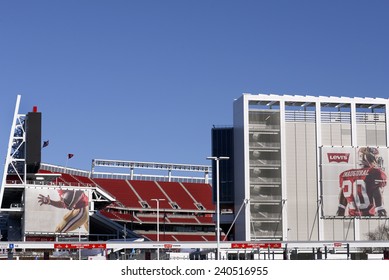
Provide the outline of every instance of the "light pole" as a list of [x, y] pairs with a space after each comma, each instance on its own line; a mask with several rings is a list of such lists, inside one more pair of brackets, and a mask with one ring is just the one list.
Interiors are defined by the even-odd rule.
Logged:
[[[157, 209], [157, 242], [159, 242], [159, 202], [161, 201], [165, 201], [165, 199], [152, 199], [150, 200], [156, 201]], [[157, 252], [157, 260], [159, 260], [159, 245], [158, 243]]]
[[230, 157], [221, 156], [217, 157], [213, 156], [211, 157], [207, 157], [207, 159], [216, 161], [216, 237], [217, 241], [216, 260], [220, 260], [220, 193], [219, 188], [220, 190], [219, 173], [219, 161], [222, 160], [228, 160], [229, 158]]
[[79, 255], [79, 260], [83, 259], [82, 258], [81, 253], [81, 246], [82, 248], [81, 243], [81, 227], [78, 228], [79, 240], [79, 247], [78, 251]]
[[[126, 223], [124, 223], [123, 235], [124, 241], [125, 242], [127, 242], [127, 232]], [[124, 248], [124, 258], [126, 261], [126, 248]]]

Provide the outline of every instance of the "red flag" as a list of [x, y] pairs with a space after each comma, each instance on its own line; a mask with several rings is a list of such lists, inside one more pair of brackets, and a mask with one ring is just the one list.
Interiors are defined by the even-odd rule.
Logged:
[[74, 155], [75, 154], [68, 154], [68, 159], [72, 158]]

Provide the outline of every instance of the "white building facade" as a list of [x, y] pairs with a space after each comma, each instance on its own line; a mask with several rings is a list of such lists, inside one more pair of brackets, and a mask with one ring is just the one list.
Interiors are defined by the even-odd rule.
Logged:
[[[343, 215], [338, 215], [339, 196], [344, 188], [339, 182], [340, 174], [347, 170], [355, 170], [359, 168], [358, 152], [361, 147], [374, 147], [380, 157], [380, 172], [385, 174], [385, 168], [388, 163], [388, 99], [374, 98], [325, 97], [257, 94], [244, 94], [235, 101], [233, 111], [235, 179], [234, 183], [236, 220], [235, 225], [235, 239], [248, 241], [263, 240], [329, 241], [344, 240], [368, 240], [367, 234], [384, 225], [389, 225], [387, 217], [373, 213], [369, 216], [352, 214], [351, 210]], [[355, 183], [353, 195], [357, 204], [365, 203], [364, 187]], [[384, 202], [389, 203], [389, 187], [382, 184]]]

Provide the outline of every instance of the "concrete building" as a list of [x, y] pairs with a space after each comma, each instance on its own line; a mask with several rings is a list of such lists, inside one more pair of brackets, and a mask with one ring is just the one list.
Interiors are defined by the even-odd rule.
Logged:
[[[389, 201], [389, 190], [384, 186], [387, 178], [381, 178], [381, 185], [370, 186], [364, 178], [340, 181], [340, 174], [346, 170], [357, 170], [360, 166], [361, 147], [373, 147], [377, 169], [385, 177], [385, 170], [388, 160], [388, 99], [371, 98], [326, 97], [256, 94], [244, 94], [234, 102], [233, 109], [234, 151], [234, 198], [236, 220], [235, 227], [235, 240], [293, 240], [306, 241], [329, 240], [367, 240], [367, 234], [386, 224], [387, 220], [384, 211], [377, 214], [378, 209], [385, 209], [385, 205], [378, 205], [365, 190], [376, 188], [383, 191], [384, 202]], [[342, 215], [338, 213], [339, 199], [348, 189], [347, 200], [350, 204], [341, 206], [349, 209]], [[370, 214], [359, 212], [365, 205], [369, 205]]]

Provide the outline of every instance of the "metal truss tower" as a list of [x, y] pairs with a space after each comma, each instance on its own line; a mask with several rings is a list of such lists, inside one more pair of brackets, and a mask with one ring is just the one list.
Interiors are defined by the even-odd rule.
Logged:
[[21, 98], [20, 94], [17, 97], [12, 125], [10, 133], [9, 141], [5, 163], [4, 167], [4, 171], [0, 191], [0, 202], [1, 207], [3, 202], [4, 190], [7, 180], [8, 175], [14, 175], [16, 179], [20, 181], [24, 186], [26, 183], [26, 171], [25, 148], [26, 136], [24, 124], [26, 115], [19, 113], [19, 109]]

